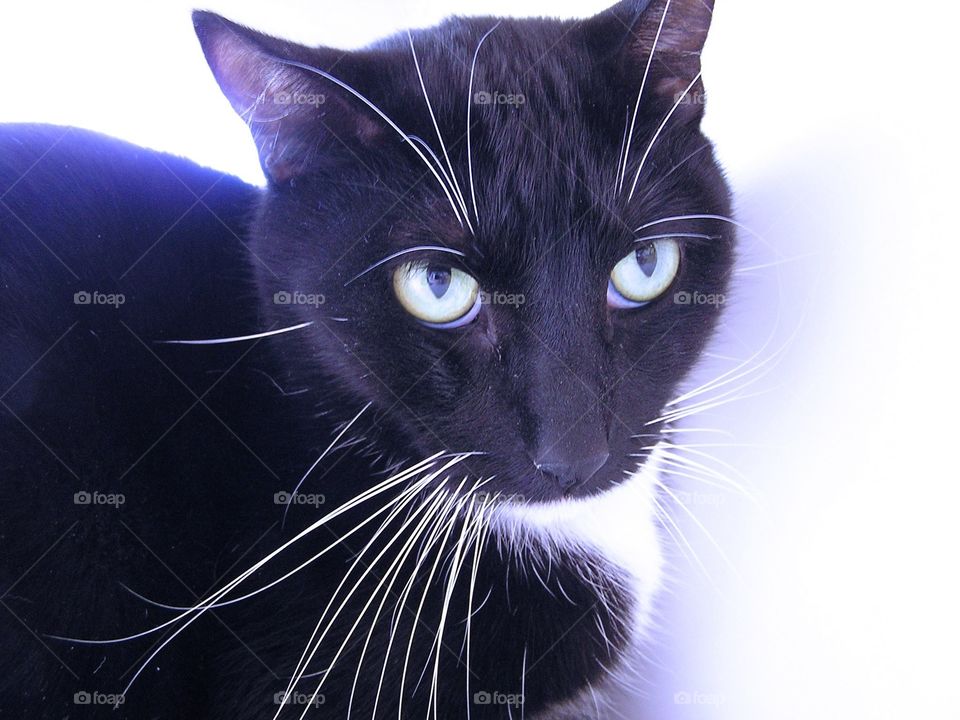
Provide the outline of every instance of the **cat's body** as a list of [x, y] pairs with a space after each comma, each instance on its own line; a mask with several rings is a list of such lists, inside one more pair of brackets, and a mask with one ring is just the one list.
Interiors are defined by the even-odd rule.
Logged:
[[[635, 21], [639, 40], [661, 24], [665, 6], [640, 4], [594, 19], [594, 26], [532, 21], [459, 21], [415, 38], [433, 107], [386, 98], [414, 68], [406, 35], [344, 60], [260, 38], [206, 15], [196, 21], [208, 58], [229, 98], [251, 123], [270, 186], [261, 190], [179, 160], [80, 131], [15, 125], [0, 130], [1, 313], [1, 588], [4, 617], [0, 702], [5, 717], [61, 718], [111, 712], [103, 703], [142, 670], [113, 717], [176, 718], [348, 717], [424, 717], [433, 703], [440, 718], [599, 718], [618, 674], [631, 673], [662, 572], [655, 508], [658, 415], [709, 336], [716, 309], [655, 302], [622, 313], [604, 306], [597, 283], [632, 245], [628, 229], [681, 214], [728, 216], [727, 191], [695, 125], [700, 112], [665, 96], [677, 83], [651, 74], [650, 109], [640, 111], [635, 149], [621, 170], [617, 156], [645, 65], [625, 71], [633, 90], [616, 97], [613, 59], [574, 89], [571, 79], [604, 38]], [[391, 298], [388, 257], [416, 246], [458, 253], [486, 291], [520, 294], [525, 303], [481, 308], [472, 324], [453, 330], [422, 327]], [[732, 235], [720, 220], [696, 219], [668, 223], [671, 232], [693, 236], [678, 280], [705, 292], [725, 287]], [[467, 89], [509, 90], [522, 65], [532, 70], [517, 86], [537, 111], [524, 117], [475, 104], [471, 156], [452, 128], [466, 127]], [[175, 606], [236, 600], [310, 561], [304, 568], [253, 598], [181, 617], [158, 633], [97, 646], [64, 639], [125, 639], [178, 617]], [[429, 80], [447, 53], [471, 55], [485, 38], [492, 56], [449, 82], [449, 97]], [[430, 171], [408, 136], [431, 139], [433, 113], [447, 142]], [[284, 708], [279, 702], [316, 627], [324, 634]], [[403, 480], [317, 527], [314, 522], [399, 473]], [[227, 583], [307, 528], [311, 530], [234, 588]], [[668, 110], [687, 130], [664, 132], [656, 153], [644, 152]], [[291, 97], [325, 96], [322, 102], [263, 103], [278, 86]], [[650, 160], [635, 201], [625, 200], [635, 171]], [[154, 654], [154, 644], [189, 621], [187, 629]], [[342, 85], [298, 67], [323, 65]], [[460, 185], [443, 171], [448, 151]], [[572, 45], [554, 58], [548, 50], [562, 40]], [[417, 475], [401, 473], [431, 457]], [[301, 481], [296, 503], [283, 502]]]

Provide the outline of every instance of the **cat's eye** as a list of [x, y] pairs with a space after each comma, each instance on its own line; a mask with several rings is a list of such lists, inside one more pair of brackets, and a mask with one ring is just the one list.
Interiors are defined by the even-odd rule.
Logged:
[[653, 301], [667, 290], [676, 276], [680, 262], [680, 251], [678, 242], [670, 237], [638, 244], [633, 251], [616, 264], [610, 276], [607, 293], [608, 304], [615, 309], [626, 309], [639, 307]]
[[442, 329], [461, 327], [472, 321], [480, 311], [481, 297], [477, 280], [467, 273], [456, 268], [445, 265], [414, 261], [406, 263], [393, 272], [393, 286], [397, 299], [406, 311], [427, 326]]

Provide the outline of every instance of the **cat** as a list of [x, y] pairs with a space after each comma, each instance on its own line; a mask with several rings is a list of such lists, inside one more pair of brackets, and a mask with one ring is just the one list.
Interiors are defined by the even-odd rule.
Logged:
[[1, 706], [4, 717], [225, 718], [607, 718], [619, 682], [639, 672], [665, 566], [657, 514], [663, 438], [676, 417], [668, 405], [716, 329], [720, 305], [686, 302], [688, 294], [726, 291], [736, 248], [730, 191], [700, 124], [704, 111], [700, 59], [713, 11], [706, 0], [626, 0], [587, 20], [453, 18], [431, 29], [402, 33], [359, 51], [310, 48], [266, 36], [204, 11], [193, 20], [207, 61], [226, 98], [249, 126], [268, 185], [261, 189], [184, 160], [77, 129], [13, 124], [0, 129], [0, 370]]

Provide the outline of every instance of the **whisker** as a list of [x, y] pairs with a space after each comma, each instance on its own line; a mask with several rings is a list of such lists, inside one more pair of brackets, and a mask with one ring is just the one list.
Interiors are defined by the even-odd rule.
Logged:
[[760, 391], [743, 395], [736, 395], [716, 401], [711, 400], [702, 402], [687, 408], [682, 408], [675, 411], [660, 418], [645, 423], [645, 425], [650, 425], [662, 422], [674, 422], [713, 409], [729, 404], [736, 401], [743, 400], [768, 394], [769, 391]]
[[622, 140], [618, 155], [617, 171], [615, 175], [613, 186], [614, 192], [620, 192], [620, 186], [621, 167], [624, 162], [624, 153], [626, 146], [628, 133], [630, 126], [630, 111], [628, 105], [625, 112], [625, 122]]
[[473, 102], [473, 91], [474, 75], [478, 56], [481, 46], [490, 34], [500, 26], [501, 21], [499, 21], [482, 36], [477, 45], [472, 60], [469, 81], [466, 120], [466, 136], [468, 167], [468, 172], [471, 196], [475, 216], [479, 223], [479, 216], [474, 183], [472, 160], [471, 129], [471, 113]]
[[[713, 578], [676, 521], [670, 514], [668, 510], [660, 503], [658, 499], [654, 498], [653, 501], [656, 508], [661, 512], [657, 513], [670, 524], [676, 533], [675, 540], [678, 536], [683, 542], [677, 546], [682, 549], [685, 547], [689, 552], [689, 556], [685, 550], [684, 555], [693, 561], [700, 569], [711, 584], [715, 584]], [[657, 486], [664, 490], [666, 486], [658, 482]]]
[[463, 252], [442, 246], [428, 245], [422, 245], [409, 248], [395, 252], [384, 258], [376, 262], [346, 282], [343, 287], [346, 287], [361, 277], [396, 258], [412, 252], [429, 251], [433, 251], [451, 254], [460, 257], [466, 257]]
[[[368, 633], [360, 654], [348, 704], [347, 720], [351, 717], [354, 700], [363, 662], [379, 618], [390, 595], [394, 584], [398, 578], [401, 570], [414, 548], [417, 540], [434, 518], [434, 510], [444, 500], [441, 494], [434, 500], [433, 505], [426, 510], [422, 519], [403, 546], [398, 554], [398, 562], [387, 586], [381, 595], [381, 599], [370, 625]], [[388, 651], [385, 659], [390, 655]], [[376, 717], [375, 712], [372, 717]]]
[[472, 233], [474, 228], [470, 222], [465, 201], [454, 171], [428, 95], [411, 33], [408, 29], [407, 35], [419, 81], [428, 110], [440, 143], [441, 148], [449, 170], [449, 180], [459, 201], [463, 214], [464, 220]]
[[[408, 673], [409, 661], [416, 630], [432, 581], [443, 555], [443, 549], [446, 545], [455, 524], [456, 514], [456, 497], [455, 495], [444, 509], [444, 513], [448, 514], [454, 509], [452, 516], [446, 527], [439, 544], [437, 555], [429, 572], [419, 604], [415, 613], [415, 621], [412, 627], [401, 672], [398, 705], [398, 718], [404, 718], [402, 711], [406, 678]], [[460, 508], [464, 501], [460, 500]]]
[[437, 720], [437, 712], [440, 654], [443, 641], [443, 635], [449, 611], [450, 602], [463, 564], [464, 556], [463, 552], [468, 533], [473, 531], [471, 520], [476, 507], [476, 497], [472, 494], [478, 486], [474, 485], [471, 491], [471, 497], [459, 539], [456, 546], [456, 553], [449, 571], [446, 591], [442, 607], [438, 630], [436, 635], [433, 680], [427, 704], [427, 717], [429, 719], [431, 700], [433, 704], [433, 712], [434, 720]]
[[[350, 591], [344, 598], [337, 610], [327, 623], [326, 627], [318, 639], [314, 642], [326, 617], [347, 581], [361, 562], [366, 553], [373, 545], [392, 520], [397, 517], [404, 507], [413, 500], [425, 484], [433, 481], [460, 460], [455, 458], [417, 484], [404, 491], [406, 499], [403, 503], [396, 505], [390, 515], [357, 555], [353, 563], [336, 588], [314, 629], [288, 686], [286, 698], [293, 692], [319, 648], [320, 645], [332, 627], [333, 623], [345, 607], [349, 600], [358, 589], [362, 581], [371, 573], [373, 568], [398, 538], [399, 534], [394, 536], [365, 569]], [[421, 503], [418, 508], [405, 520], [401, 530], [409, 525], [427, 505]], [[440, 491], [443, 487], [442, 483], [435, 492]], [[332, 663], [325, 673], [329, 672]]]
[[248, 341], [285, 333], [304, 328], [313, 324], [313, 321], [309, 321], [288, 327], [249, 335], [223, 338], [188, 340], [155, 340], [155, 344], [209, 345], [214, 344], [222, 344]]
[[671, 222], [677, 222], [685, 220], [712, 220], [725, 222], [745, 231], [758, 239], [765, 240], [761, 234], [752, 228], [730, 217], [713, 214], [688, 214], [662, 218], [645, 223], [634, 230], [635, 232], [639, 232], [650, 227], [660, 224]]
[[444, 178], [448, 183], [452, 182], [446, 168], [443, 165], [436, 153], [424, 139], [417, 135], [412, 135], [411, 133], [410, 138], [414, 141], [421, 145], [435, 163], [438, 170], [442, 173]]
[[466, 658], [465, 662], [466, 670], [466, 676], [467, 720], [471, 718], [472, 695], [471, 691], [471, 674], [470, 665], [472, 630], [473, 605], [480, 555], [486, 540], [486, 535], [490, 528], [490, 517], [486, 514], [493, 501], [489, 496], [480, 510], [480, 516], [483, 524], [474, 545], [474, 554], [469, 586], [467, 615], [466, 619], [465, 638]]
[[639, 199], [638, 204], [642, 205], [649, 197], [651, 197], [658, 187], [678, 170], [699, 153], [712, 147], [710, 143], [705, 143], [687, 155], [676, 164], [667, 172], [659, 175], [656, 181], [650, 184], [645, 186], [646, 192]]
[[[671, 0], [667, 0], [662, 14], [659, 23], [656, 35], [647, 62], [641, 84], [638, 94], [629, 130], [627, 134], [627, 143], [624, 151], [622, 168], [620, 174], [618, 192], [622, 192], [629, 158], [630, 142], [634, 131], [639, 109], [641, 99], [649, 74], [654, 56], [671, 2]], [[630, 196], [632, 198], [632, 190]]]
[[401, 610], [406, 610], [406, 603], [420, 570], [437, 535], [438, 529], [442, 527], [446, 514], [438, 511], [445, 497], [440, 497], [435, 507], [431, 509], [432, 525], [423, 531], [424, 536], [435, 539], [424, 549], [423, 544], [418, 552], [414, 567], [396, 603], [391, 624], [390, 634], [379, 679], [371, 717], [375, 719], [388, 663], [396, 635]]
[[684, 91], [678, 98], [673, 106], [656, 131], [641, 160], [628, 195], [628, 200], [632, 199], [635, 190], [644, 166], [655, 143], [671, 118], [676, 111], [685, 100], [690, 91], [700, 79], [702, 73], [698, 72], [694, 78]]
[[138, 668], [124, 689], [122, 694], [126, 694], [140, 675], [171, 642], [205, 613], [214, 604], [275, 557], [306, 536], [333, 519], [371, 498], [382, 493], [399, 484], [431, 464], [436, 458], [431, 457], [361, 493], [315, 522], [263, 558], [189, 611], [145, 631], [123, 638], [107, 640], [86, 640], [54, 636], [49, 636], [57, 639], [86, 644], [103, 644], [127, 641], [150, 635], [187, 618], [184, 623], [154, 649]]
[[459, 223], [463, 226], [464, 222], [448, 187], [420, 149], [399, 126], [376, 105], [365, 96], [348, 84], [328, 73], [305, 63], [278, 57], [270, 57], [275, 61], [288, 66], [295, 67], [313, 73], [330, 81], [349, 92], [363, 102], [387, 123], [412, 148], [437, 181], [447, 198]]
[[[421, 504], [365, 568], [350, 590], [344, 597], [335, 613], [331, 616], [319, 638], [313, 641], [324, 621], [327, 612], [337, 598], [337, 593], [345, 585], [346, 575], [317, 624], [306, 646], [305, 655], [298, 664], [298, 670], [291, 679], [284, 700], [288, 698], [296, 688], [329, 632], [349, 601], [359, 589], [362, 583], [398, 539], [402, 531], [416, 520], [417, 516], [427, 509], [428, 504]], [[321, 679], [304, 711], [312, 705], [324, 683], [349, 642], [367, 610], [373, 602], [397, 561], [396, 557], [393, 562], [370, 596], [333, 658], [321, 674]], [[351, 567], [351, 571], [359, 564], [363, 553], [360, 553]], [[372, 538], [365, 548], [364, 552], [372, 545], [376, 538]], [[443, 493], [443, 486], [435, 489], [435, 494]], [[278, 717], [285, 703], [283, 702], [274, 717]], [[386, 524], [378, 531], [382, 532]]]
[[660, 437], [661, 434], [667, 435], [687, 432], [688, 433], [705, 433], [718, 434], [732, 438], [733, 434], [725, 430], [713, 428], [679, 427], [668, 428], [661, 429], [659, 433], [650, 433], [633, 435], [632, 438], [644, 438], [642, 437], [655, 438]]
[[304, 482], [317, 466], [329, 453], [349, 429], [372, 404], [369, 401], [346, 425], [336, 436], [333, 440], [314, 462], [304, 474], [299, 481], [290, 496], [285, 507], [281, 524], [281, 527], [285, 527], [285, 524], [290, 507], [294, 499]]
[[815, 257], [819, 257], [822, 253], [812, 252], [786, 258], [776, 261], [756, 265], [737, 268], [732, 271], [736, 274], [743, 274], [769, 268], [776, 267], [803, 260]]
[[716, 236], [697, 233], [663, 233], [665, 234], [650, 235], [637, 238], [634, 239], [634, 243], [637, 243], [661, 239], [684, 238], [708, 240], [713, 240], [720, 239]]
[[713, 536], [691, 510], [678, 500], [678, 499], [666, 485], [659, 485], [684, 511], [699, 528], [724, 560], [739, 581], [743, 581], [742, 577], [729, 557]]

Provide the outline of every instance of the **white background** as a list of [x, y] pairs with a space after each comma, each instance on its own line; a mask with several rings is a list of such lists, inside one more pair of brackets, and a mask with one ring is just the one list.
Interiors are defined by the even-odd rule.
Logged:
[[[767, 0], [719, 0], [703, 67], [710, 97], [706, 127], [729, 173], [746, 231], [737, 288], [713, 356], [699, 374], [701, 382], [747, 358], [756, 370], [725, 390], [762, 375], [732, 397], [748, 396], [692, 419], [690, 425], [727, 429], [711, 452], [738, 471], [761, 506], [691, 480], [685, 484], [694, 521], [679, 507], [674, 514], [705, 568], [677, 554], [671, 593], [664, 598], [661, 629], [642, 688], [649, 717], [754, 720], [853, 718], [960, 718], [960, 630], [956, 551], [960, 545], [960, 477], [954, 464], [957, 394], [956, 317], [958, 261], [956, 219], [956, 13], [946, 4], [865, 2], [795, 3]], [[48, 121], [97, 129], [260, 181], [253, 146], [207, 71], [188, 18], [191, 5], [178, 0], [147, 4], [96, 0], [83, 3], [32, 3], [4, 9], [0, 23], [0, 120]], [[356, 47], [401, 27], [429, 25], [448, 13], [585, 15], [601, 10], [604, 3], [549, 0], [466, 2], [223, 0], [207, 6], [239, 22], [305, 42]]]

